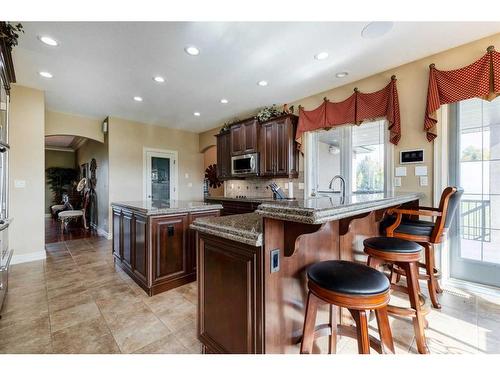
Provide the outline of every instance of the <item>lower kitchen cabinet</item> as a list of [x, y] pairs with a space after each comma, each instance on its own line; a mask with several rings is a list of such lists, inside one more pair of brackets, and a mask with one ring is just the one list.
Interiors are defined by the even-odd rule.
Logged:
[[113, 252], [115, 263], [119, 266], [142, 288], [150, 295], [156, 294], [196, 280], [196, 246], [195, 233], [189, 229], [189, 225], [198, 217], [219, 216], [219, 210], [213, 210], [166, 215], [148, 216], [125, 208], [113, 207]]
[[254, 212], [261, 203], [261, 202], [248, 201], [230, 200], [225, 200], [209, 199], [208, 201], [212, 203], [218, 203], [222, 205], [223, 209], [220, 216], [225, 216], [237, 214], [241, 214]]

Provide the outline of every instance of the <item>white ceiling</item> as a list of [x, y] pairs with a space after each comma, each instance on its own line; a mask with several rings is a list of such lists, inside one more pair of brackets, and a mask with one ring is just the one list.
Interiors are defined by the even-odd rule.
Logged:
[[[361, 31], [367, 22], [298, 22], [226, 23], [204, 22], [73, 22], [23, 22], [26, 31], [13, 53], [18, 84], [45, 90], [47, 107], [53, 110], [104, 119], [108, 115], [154, 124], [200, 132], [215, 127], [232, 118], [255, 112], [262, 106], [289, 102], [333, 88], [420, 58], [499, 32], [500, 22], [440, 22], [436, 23], [396, 22], [389, 33], [377, 39], [361, 38]], [[45, 46], [36, 38], [40, 35], [49, 35], [59, 41], [60, 45], [56, 47]], [[200, 56], [189, 56], [183, 51], [187, 45], [194, 45], [201, 49]], [[315, 60], [313, 55], [326, 50], [330, 58], [321, 61]], [[151, 78], [157, 74], [165, 77], [166, 83], [157, 84]], [[37, 74], [43, 70], [52, 73], [53, 79], [44, 79]], [[347, 78], [337, 79], [334, 74], [343, 71], [351, 73]], [[262, 88], [255, 83], [266, 79], [270, 85]], [[133, 100], [133, 96], [141, 96], [145, 100], [140, 103]], [[229, 104], [220, 103], [220, 98], [228, 98]], [[202, 113], [200, 117], [193, 116], [194, 111]]]

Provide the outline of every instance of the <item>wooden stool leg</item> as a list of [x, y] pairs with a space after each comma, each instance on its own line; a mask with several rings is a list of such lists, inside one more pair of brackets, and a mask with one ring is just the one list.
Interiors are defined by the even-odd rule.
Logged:
[[300, 351], [301, 354], [311, 354], [312, 352], [313, 345], [315, 333], [315, 327], [317, 312], [320, 300], [313, 293], [309, 292], [308, 294], [307, 303], [304, 321], [303, 332]]
[[368, 330], [368, 322], [367, 318], [366, 311], [362, 310], [353, 310], [349, 309], [350, 312], [354, 319], [356, 323], [358, 350], [359, 354], [370, 354], [370, 344]]
[[337, 309], [335, 305], [330, 305], [330, 319], [331, 333], [329, 337], [329, 354], [336, 354], [337, 340]]
[[425, 254], [426, 272], [429, 278], [427, 281], [429, 294], [433, 307], [437, 309], [442, 308], [438, 301], [436, 290], [437, 280], [434, 274], [435, 263], [434, 254], [433, 248], [431, 244], [427, 243], [423, 243], [425, 250]]
[[387, 309], [385, 306], [375, 311], [376, 315], [382, 350], [384, 354], [390, 353], [395, 354], [394, 344], [391, 329], [389, 323]]
[[408, 263], [402, 263], [401, 266], [405, 269], [408, 293], [411, 307], [415, 310], [415, 317], [412, 317], [418, 352], [421, 354], [426, 354], [429, 352], [426, 344], [424, 329], [425, 323], [425, 318], [422, 313], [419, 298], [418, 270], [418, 266], [416, 262], [412, 262]]

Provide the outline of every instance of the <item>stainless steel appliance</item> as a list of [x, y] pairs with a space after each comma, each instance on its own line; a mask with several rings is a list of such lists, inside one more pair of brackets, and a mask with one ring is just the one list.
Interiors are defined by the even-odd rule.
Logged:
[[8, 177], [8, 167], [9, 149], [8, 136], [9, 114], [9, 94], [7, 90], [9, 83], [5, 81], [5, 74], [0, 74], [0, 314], [3, 305], [8, 285], [8, 274], [13, 251], [9, 248], [8, 235], [8, 230], [10, 222], [8, 204], [8, 188], [9, 184]]
[[231, 174], [234, 176], [254, 176], [258, 175], [259, 169], [259, 153], [252, 153], [236, 156], [231, 157]]

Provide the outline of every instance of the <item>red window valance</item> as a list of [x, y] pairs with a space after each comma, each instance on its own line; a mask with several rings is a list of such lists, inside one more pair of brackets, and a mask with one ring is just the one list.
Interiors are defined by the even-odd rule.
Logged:
[[491, 100], [500, 95], [500, 53], [495, 51], [493, 47], [489, 47], [486, 54], [478, 60], [471, 64], [465, 67], [448, 71], [442, 71], [435, 68], [434, 64], [430, 64], [429, 80], [424, 128], [427, 134], [427, 138], [429, 142], [433, 140], [437, 137], [436, 123], [437, 124], [436, 112], [441, 105], [452, 103], [476, 97], [488, 100]]
[[365, 93], [359, 92], [356, 88], [353, 95], [341, 102], [330, 102], [326, 99], [320, 106], [313, 110], [307, 111], [299, 106], [299, 121], [295, 139], [300, 143], [302, 134], [308, 131], [312, 131], [322, 129], [328, 129], [335, 126], [350, 124], [361, 124], [363, 121], [382, 117], [386, 117], [389, 123], [390, 137], [390, 142], [397, 145], [401, 137], [401, 128], [398, 95], [396, 84], [396, 78], [393, 76], [390, 83], [381, 90], [371, 93]]

